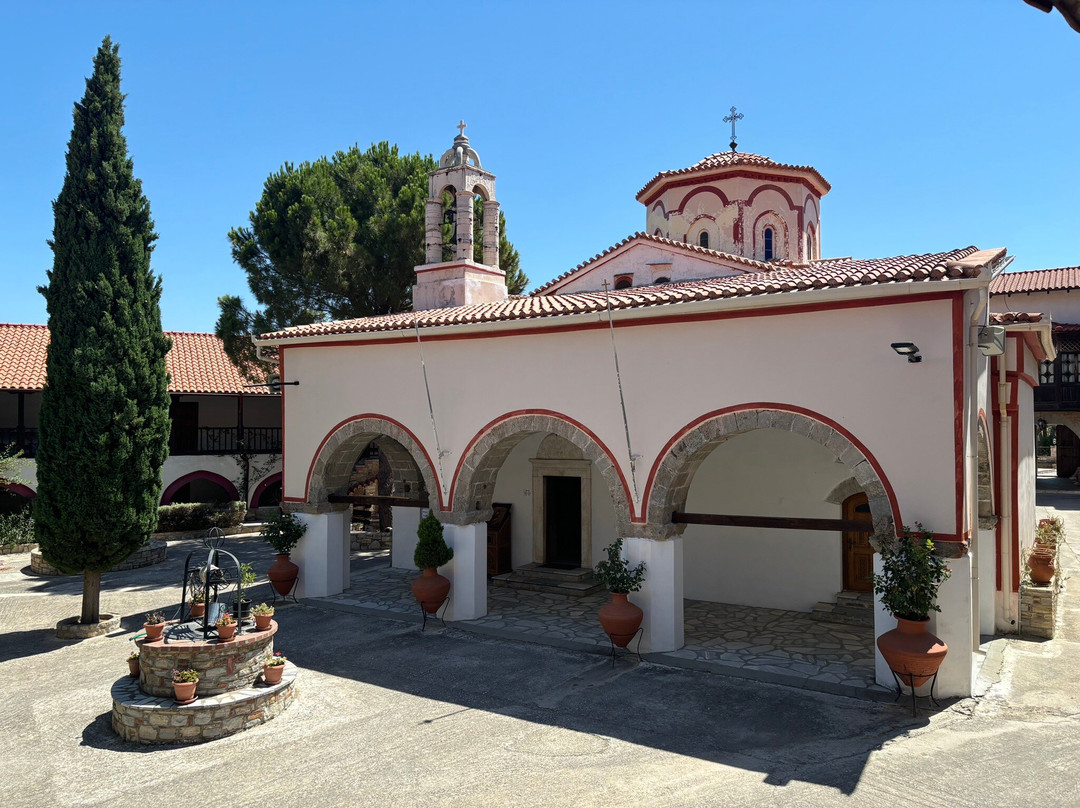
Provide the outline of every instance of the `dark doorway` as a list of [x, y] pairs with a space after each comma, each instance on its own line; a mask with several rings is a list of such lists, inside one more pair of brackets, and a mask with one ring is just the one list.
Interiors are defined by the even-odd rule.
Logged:
[[581, 477], [544, 476], [545, 551], [545, 566], [567, 569], [579, 568], [581, 563]]
[[180, 402], [174, 398], [170, 408], [170, 417], [172, 422], [170, 440], [170, 454], [194, 454], [198, 449], [198, 402]]
[[1057, 436], [1057, 477], [1072, 477], [1080, 464], [1080, 441], [1072, 430], [1063, 425], [1059, 425], [1056, 430]]

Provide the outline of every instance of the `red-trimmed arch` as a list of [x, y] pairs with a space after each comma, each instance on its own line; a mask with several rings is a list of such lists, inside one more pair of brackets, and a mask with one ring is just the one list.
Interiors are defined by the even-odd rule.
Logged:
[[36, 495], [36, 491], [23, 484], [13, 483], [0, 484], [0, 490], [4, 490], [16, 495], [21, 496], [27, 499], [33, 499]]
[[189, 483], [199, 480], [204, 480], [214, 483], [223, 489], [233, 502], [241, 499], [235, 486], [231, 481], [219, 474], [206, 470], [199, 470], [182, 476], [170, 484], [162, 494], [161, 505], [168, 505], [179, 489]]
[[688, 202], [697, 195], [704, 194], [711, 194], [718, 197], [725, 207], [731, 203], [720, 189], [710, 186], [695, 189], [686, 195], [681, 201], [677, 210], [672, 211], [673, 214], [681, 214], [685, 209]]
[[830, 427], [840, 434], [859, 450], [874, 470], [884, 489], [889, 502], [894, 524], [899, 525], [903, 524], [897, 499], [894, 490], [881, 465], [865, 445], [852, 433], [836, 421], [816, 411], [794, 405], [774, 402], [750, 402], [716, 410], [703, 414], [680, 429], [667, 441], [656, 457], [650, 470], [642, 498], [642, 512], [631, 521], [645, 523], [649, 517], [648, 508], [652, 496], [657, 474], [672, 448], [674, 446], [703, 423], [722, 416], [750, 410], [776, 410], [798, 414], [817, 421]]
[[257, 504], [264, 493], [269, 487], [275, 483], [283, 483], [283, 472], [279, 471], [265, 478], [255, 489], [249, 504], [251, 508], [257, 507]]
[[747, 206], [752, 205], [755, 198], [760, 194], [768, 190], [774, 191], [780, 194], [787, 202], [791, 210], [796, 211], [803, 209], [800, 205], [795, 204], [790, 195], [782, 188], [776, 185], [770, 184], [766, 184], [758, 187], [750, 194], [746, 201]]

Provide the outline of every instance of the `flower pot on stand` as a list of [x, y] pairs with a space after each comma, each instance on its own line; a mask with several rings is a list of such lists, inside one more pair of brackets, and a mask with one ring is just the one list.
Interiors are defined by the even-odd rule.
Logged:
[[897, 674], [902, 682], [914, 689], [924, 684], [935, 676], [947, 653], [948, 647], [946, 643], [927, 630], [929, 620], [911, 620], [897, 617], [897, 628], [883, 634], [877, 638], [877, 645], [889, 668]]
[[1030, 572], [1030, 577], [1033, 584], [1044, 586], [1050, 584], [1053, 580], [1055, 572], [1053, 553], [1036, 549], [1028, 557], [1028, 565]]
[[282, 597], [287, 596], [293, 588], [298, 577], [299, 567], [291, 561], [289, 554], [277, 554], [275, 563], [268, 570], [268, 577], [275, 591]]
[[192, 682], [182, 682], [172, 681], [175, 702], [183, 703], [189, 702], [194, 699], [195, 692], [199, 679]]
[[612, 593], [612, 600], [598, 611], [598, 615], [601, 625], [616, 646], [625, 648], [640, 628], [643, 618], [643, 610], [629, 601], [627, 593]]
[[438, 573], [436, 568], [425, 568], [421, 576], [413, 580], [411, 587], [414, 596], [426, 613], [431, 614], [436, 613], [446, 599], [451, 586], [450, 580]]

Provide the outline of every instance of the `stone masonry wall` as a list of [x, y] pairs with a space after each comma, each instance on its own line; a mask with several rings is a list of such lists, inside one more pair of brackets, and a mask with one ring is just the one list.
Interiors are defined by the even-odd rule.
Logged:
[[1057, 591], [1055, 583], [1048, 586], [1038, 586], [1028, 583], [1022, 583], [1020, 587], [1020, 635], [1051, 639], [1055, 636], [1055, 626]]
[[250, 686], [262, 672], [263, 660], [273, 654], [273, 637], [277, 630], [277, 622], [272, 620], [270, 629], [242, 634], [229, 641], [212, 640], [208, 642], [180, 640], [140, 642], [140, 687], [144, 693], [159, 696], [172, 696], [172, 671], [193, 668], [199, 672], [200, 679], [196, 692], [197, 696], [211, 696]]

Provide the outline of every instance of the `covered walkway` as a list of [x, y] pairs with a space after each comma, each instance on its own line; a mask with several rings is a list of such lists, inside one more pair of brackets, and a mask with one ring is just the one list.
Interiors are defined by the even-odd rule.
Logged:
[[[861, 698], [892, 697], [886, 689], [874, 683], [873, 635], [871, 629], [814, 620], [806, 613], [688, 600], [684, 602], [685, 646], [673, 652], [645, 654], [647, 661], [706, 670], [721, 674]], [[606, 653], [611, 647], [595, 616], [608, 597], [606, 592], [580, 597], [488, 586], [488, 614], [481, 618], [447, 624], [462, 629], [503, 638]], [[336, 596], [309, 599], [314, 604], [343, 610], [420, 621], [420, 612], [408, 586], [417, 572], [393, 567], [375, 556], [367, 564], [355, 565], [349, 589]]]

